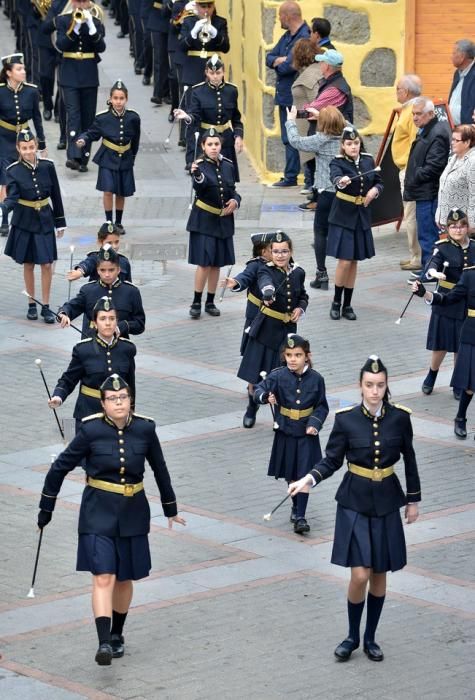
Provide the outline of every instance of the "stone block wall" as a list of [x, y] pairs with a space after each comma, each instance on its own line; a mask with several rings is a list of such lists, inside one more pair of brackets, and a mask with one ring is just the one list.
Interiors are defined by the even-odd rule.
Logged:
[[[398, 76], [404, 72], [404, 39], [406, 0], [301, 0], [302, 14], [309, 24], [313, 16], [324, 16], [332, 23], [332, 41], [345, 56], [344, 75], [352, 87], [355, 103], [355, 123], [365, 136], [366, 145], [377, 142], [384, 131], [395, 101], [394, 85]], [[260, 177], [265, 181], [272, 181], [282, 171], [283, 147], [280, 138], [278, 115], [273, 104], [275, 76], [265, 65], [265, 53], [277, 42], [283, 31], [278, 20], [278, 9], [281, 2], [274, 0], [216, 0], [218, 13], [227, 17], [230, 29], [231, 51], [225, 58], [229, 80], [238, 84], [245, 127], [245, 141], [247, 150]]]

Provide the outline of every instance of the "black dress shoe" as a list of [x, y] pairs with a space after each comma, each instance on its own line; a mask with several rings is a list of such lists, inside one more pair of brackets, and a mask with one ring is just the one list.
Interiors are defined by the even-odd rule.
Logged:
[[107, 665], [111, 665], [112, 660], [113, 656], [112, 648], [110, 643], [101, 643], [96, 653], [95, 660], [97, 664], [103, 666]]
[[350, 658], [353, 651], [359, 647], [359, 643], [356, 643], [352, 638], [348, 637], [341, 643], [335, 648], [334, 654], [339, 661], [348, 661]]
[[432, 393], [433, 389], [433, 385], [427, 384], [426, 381], [425, 379], [421, 387], [422, 393], [426, 394], [424, 395], [429, 395]]
[[124, 33], [122, 30], [118, 32], [116, 36], [120, 39], [125, 38], [128, 36], [128, 33]]
[[144, 76], [142, 80], [142, 84], [146, 86], [149, 86], [151, 83], [151, 78], [148, 76]]
[[50, 121], [52, 118], [52, 111], [47, 109], [46, 108], [43, 112], [43, 117], [45, 121]]
[[175, 121], [175, 117], [174, 116], [173, 111], [171, 111], [168, 116], [167, 119], [169, 123], [173, 123]]
[[0, 233], [1, 237], [5, 237], [8, 235], [9, 231], [9, 225], [7, 224], [5, 225], [1, 225], [0, 228]]
[[150, 99], [150, 101], [154, 104], [158, 106], [162, 106], [163, 105], [163, 101], [161, 97], [157, 97], [153, 96]]
[[205, 306], [205, 312], [211, 316], [215, 317], [219, 317], [221, 314], [220, 310], [216, 307], [214, 303], [206, 303]]
[[467, 436], [466, 425], [466, 419], [456, 417], [454, 420], [454, 432], [457, 437], [464, 440]]
[[80, 167], [80, 163], [77, 160], [73, 159], [68, 159], [65, 164], [67, 168], [78, 171]]
[[126, 232], [125, 229], [122, 224], [117, 224], [116, 222], [115, 226], [116, 230], [119, 235], [125, 235]]
[[112, 658], [119, 658], [123, 656], [125, 651], [124, 636], [116, 634], [111, 634], [111, 643], [110, 643], [112, 650]]
[[201, 314], [201, 304], [197, 303], [192, 303], [189, 310], [189, 314], [192, 319], [196, 319], [200, 318]]
[[383, 661], [384, 655], [381, 649], [377, 643], [368, 641], [364, 643], [364, 649], [363, 647], [364, 652], [370, 660], [377, 662]]
[[426, 395], [430, 395], [432, 392], [434, 387], [438, 372], [433, 371], [429, 371], [427, 375], [423, 381], [421, 388], [422, 392]]
[[177, 143], [178, 146], [182, 148], [186, 148], [186, 143], [185, 139], [179, 139]]
[[336, 302], [332, 302], [332, 305], [330, 311], [330, 318], [334, 320], [339, 320], [341, 316], [340, 310], [341, 306], [340, 304]]
[[41, 315], [45, 323], [50, 324], [54, 324], [56, 319], [55, 320], [55, 316], [49, 307], [49, 305], [44, 304], [41, 310]]
[[134, 67], [134, 71], [136, 75], [141, 75], [143, 70], [140, 66], [136, 65]]
[[353, 321], [357, 320], [357, 317], [353, 310], [351, 306], [347, 306], [342, 308], [342, 312], [341, 313], [342, 317], [348, 320]]
[[310, 527], [306, 519], [304, 518], [298, 518], [294, 524], [294, 532], [298, 534], [302, 534], [310, 531]]
[[88, 168], [87, 164], [83, 163], [81, 163], [78, 168], [79, 172], [88, 172]]
[[259, 410], [260, 404], [254, 401], [253, 397], [249, 395], [248, 399], [249, 399], [247, 408], [245, 413], [243, 417], [243, 427], [249, 429], [253, 428], [255, 424], [257, 411]]
[[60, 140], [57, 145], [57, 150], [65, 150], [67, 146], [65, 141]]
[[168, 95], [166, 95], [163, 99], [166, 104], [171, 105], [172, 103], [172, 98]]
[[328, 290], [329, 282], [328, 274], [326, 270], [322, 271], [317, 270], [316, 274], [315, 279], [310, 282], [310, 287], [317, 289]]
[[38, 318], [37, 308], [35, 303], [32, 303], [28, 305], [28, 309], [27, 314], [26, 316], [28, 320], [37, 320]]

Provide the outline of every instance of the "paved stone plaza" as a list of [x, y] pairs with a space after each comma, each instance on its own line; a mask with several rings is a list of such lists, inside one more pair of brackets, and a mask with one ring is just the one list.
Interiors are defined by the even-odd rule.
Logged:
[[[133, 606], [126, 625], [126, 655], [108, 668], [95, 665], [96, 637], [90, 610], [89, 575], [75, 572], [76, 526], [83, 481], [79, 471], [65, 481], [52, 523], [45, 529], [34, 600], [27, 599], [38, 537], [36, 519], [39, 494], [51, 457], [62, 449], [35, 360], [40, 357], [51, 388], [67, 364], [77, 333], [27, 320], [21, 267], [0, 255], [0, 365], [4, 380], [0, 397], [2, 421], [0, 452], [0, 697], [9, 700], [232, 700], [323, 699], [334, 700], [465, 699], [473, 696], [475, 589], [474, 411], [469, 412], [469, 438], [463, 443], [452, 434], [456, 405], [449, 388], [451, 361], [446, 362], [432, 397], [419, 392], [430, 357], [424, 346], [429, 309], [415, 299], [400, 327], [394, 324], [409, 295], [398, 261], [406, 254], [405, 237], [390, 225], [375, 231], [377, 257], [361, 265], [354, 300], [359, 322], [331, 321], [328, 314], [332, 293], [310, 290], [310, 306], [300, 332], [310, 338], [315, 366], [325, 376], [331, 411], [358, 400], [356, 382], [359, 368], [370, 353], [379, 353], [389, 368], [393, 399], [411, 407], [423, 494], [420, 520], [406, 530], [409, 564], [404, 571], [389, 576], [389, 590], [378, 637], [386, 656], [383, 664], [371, 664], [359, 649], [347, 665], [335, 663], [332, 650], [346, 634], [346, 571], [329, 563], [339, 473], [312, 493], [309, 505], [310, 537], [297, 537], [291, 530], [286, 506], [267, 524], [261, 518], [285, 495], [285, 485], [265, 477], [273, 432], [270, 411], [263, 406], [253, 431], [240, 427], [246, 403], [245, 387], [236, 377], [245, 297], [226, 293], [220, 319], [189, 320], [188, 311], [193, 289], [193, 270], [186, 261], [189, 183], [174, 132], [169, 150], [165, 149], [168, 107], [154, 108], [149, 101], [152, 92], [133, 73], [126, 40], [115, 39], [116, 28], [108, 21], [108, 49], [101, 64], [100, 110], [110, 86], [119, 76], [130, 89], [130, 106], [142, 113], [143, 139], [136, 169], [137, 194], [125, 209], [123, 251], [131, 254], [134, 281], [140, 286], [147, 315], [147, 331], [137, 338], [137, 411], [154, 417], [187, 528], [166, 529], [155, 484], [148, 473], [146, 481], [154, 519], [150, 538], [154, 568], [151, 577], [136, 585]], [[249, 232], [282, 227], [294, 238], [297, 261], [313, 274], [312, 215], [298, 211], [298, 190], [282, 193], [260, 185], [245, 158], [241, 158], [243, 204], [236, 222], [237, 271], [250, 255]], [[103, 218], [101, 195], [95, 190], [96, 166], [84, 175], [65, 170], [63, 153], [55, 151], [57, 125], [46, 124], [49, 145], [62, 185], [69, 229], [60, 244], [52, 297], [54, 309], [68, 296], [65, 278], [72, 243], [76, 261], [95, 245], [95, 234]], [[2, 14], [0, 22], [0, 42], [5, 52], [14, 45]], [[73, 398], [59, 411], [62, 418], [72, 417]], [[332, 413], [321, 436], [324, 446], [332, 423]]]

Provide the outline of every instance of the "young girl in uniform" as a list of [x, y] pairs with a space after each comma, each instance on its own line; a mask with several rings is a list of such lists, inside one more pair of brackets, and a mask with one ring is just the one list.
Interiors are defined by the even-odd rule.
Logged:
[[104, 192], [103, 198], [106, 221], [112, 220], [115, 195], [115, 222], [117, 230], [122, 235], [126, 233], [122, 223], [122, 219], [125, 202], [125, 198], [133, 195], [135, 191], [135, 184], [133, 168], [136, 156], [139, 148], [141, 123], [139, 114], [133, 110], [126, 108], [128, 97], [128, 91], [122, 81], [118, 80], [111, 88], [108, 103], [109, 107], [106, 111], [98, 113], [91, 127], [85, 132], [80, 135], [76, 142], [77, 146], [90, 148], [91, 142], [96, 141], [102, 138], [102, 143], [93, 160], [99, 167], [96, 189]]
[[[274, 439], [267, 475], [277, 478], [284, 478], [289, 484], [304, 476], [321, 457], [319, 433], [329, 412], [328, 404], [326, 399], [324, 378], [312, 366], [309, 341], [296, 334], [289, 334], [282, 348], [282, 359], [285, 365], [272, 371], [264, 380], [257, 385], [254, 396], [257, 403], [268, 403], [275, 407]], [[291, 498], [293, 502], [290, 519], [294, 526], [294, 533], [302, 534], [309, 531], [310, 527], [305, 517], [308, 498], [309, 486]]]
[[[101, 226], [97, 235], [97, 243], [100, 248], [110, 246], [118, 254], [120, 267], [119, 280], [132, 282], [131, 268], [130, 263], [127, 257], [119, 253], [120, 241], [120, 235], [118, 229], [112, 222], [108, 221]], [[88, 253], [86, 258], [73, 267], [75, 268], [67, 273], [67, 278], [70, 282], [84, 277], [89, 278], [89, 282], [98, 280], [97, 267], [97, 258], [99, 251], [97, 250]]]

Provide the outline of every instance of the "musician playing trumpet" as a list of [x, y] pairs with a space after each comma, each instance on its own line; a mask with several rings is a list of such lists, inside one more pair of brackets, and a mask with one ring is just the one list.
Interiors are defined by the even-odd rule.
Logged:
[[99, 18], [101, 14], [96, 5], [89, 0], [71, 0], [71, 7], [69, 11], [56, 17], [55, 21], [57, 32], [56, 46], [62, 55], [59, 71], [59, 83], [61, 87], [65, 105], [67, 125], [67, 168], [86, 173], [89, 154], [82, 152], [75, 142], [78, 136], [89, 129], [95, 117], [97, 102], [97, 93], [99, 82], [97, 65], [100, 60], [99, 54], [105, 51], [106, 46], [104, 41], [105, 27]]

